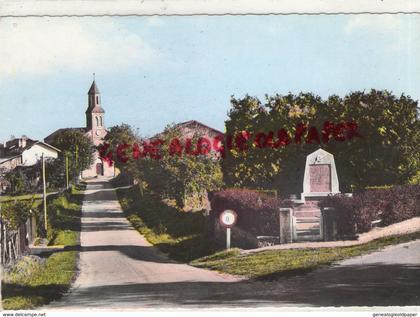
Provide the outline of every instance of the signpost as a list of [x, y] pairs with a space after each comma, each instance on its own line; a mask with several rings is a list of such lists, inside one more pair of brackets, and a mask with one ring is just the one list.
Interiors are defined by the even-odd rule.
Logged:
[[219, 220], [222, 226], [226, 227], [226, 248], [228, 249], [230, 248], [231, 240], [231, 227], [232, 227], [236, 224], [237, 220], [237, 215], [235, 211], [231, 210], [224, 210], [220, 215]]

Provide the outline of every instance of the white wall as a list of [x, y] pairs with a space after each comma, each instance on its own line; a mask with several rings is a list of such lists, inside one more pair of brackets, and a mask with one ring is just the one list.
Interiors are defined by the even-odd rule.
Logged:
[[41, 158], [42, 154], [44, 154], [44, 158], [57, 158], [58, 156], [58, 152], [48, 147], [41, 144], [35, 144], [30, 148], [24, 151], [23, 151], [22, 155], [23, 165], [26, 166], [30, 166], [36, 164]]

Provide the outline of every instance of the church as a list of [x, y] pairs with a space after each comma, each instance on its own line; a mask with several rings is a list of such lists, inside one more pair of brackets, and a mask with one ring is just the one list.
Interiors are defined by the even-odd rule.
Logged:
[[[88, 106], [86, 112], [86, 127], [74, 128], [65, 128], [57, 130], [44, 139], [45, 143], [51, 144], [57, 135], [66, 130], [77, 130], [84, 133], [89, 138], [90, 138], [95, 146], [103, 144], [107, 131], [105, 127], [105, 122], [104, 120], [105, 112], [101, 105], [101, 94], [94, 80], [88, 92]], [[112, 177], [115, 175], [114, 166], [110, 166], [102, 161], [97, 150], [94, 155], [94, 163], [86, 170], [82, 171], [81, 176], [83, 178], [89, 178], [101, 176]]]

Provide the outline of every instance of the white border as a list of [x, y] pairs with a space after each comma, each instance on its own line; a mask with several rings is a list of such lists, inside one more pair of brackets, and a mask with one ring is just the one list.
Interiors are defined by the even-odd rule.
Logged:
[[223, 15], [270, 14], [355, 14], [372, 13], [376, 14], [391, 13], [420, 13], [420, 1], [416, 0], [309, 0], [82, 0], [30, 0], [26, 1], [20, 0], [2, 0], [0, 4], [0, 17], [46, 16], [96, 16], [165, 15]]
[[[164, 15], [172, 16], [205, 15], [290, 15], [294, 14], [308, 15], [365, 14], [406, 14], [415, 13], [420, 14], [420, 1], [416, 0], [82, 0], [36, 0], [0, 0], [0, 17], [56, 16], [141, 16]], [[235, 315], [253, 314], [258, 311], [275, 311], [277, 317], [280, 310], [283, 316], [299, 315], [334, 316], [338, 314], [342, 316], [353, 316], [356, 311], [359, 316], [372, 316], [372, 312], [419, 312], [419, 306], [395, 307], [365, 307], [361, 306], [345, 307], [306, 307], [302, 308], [292, 307], [260, 307], [256, 309], [227, 309], [221, 306], [222, 311], [217, 312], [225, 314], [228, 310], [230, 316]], [[116, 312], [112, 310], [104, 311], [80, 309], [78, 315], [101, 316], [114, 316]], [[58, 311], [48, 311], [46, 316], [74, 316], [74, 312]], [[205, 315], [214, 316], [214, 309], [200, 309], [200, 315]], [[125, 310], [123, 305], [118, 311], [128, 315], [138, 315], [138, 311], [135, 313]], [[175, 315], [189, 316], [190, 312], [181, 309], [176, 311]], [[40, 313], [44, 311], [40, 308], [32, 312]], [[161, 309], [159, 315], [169, 311]], [[194, 309], [194, 317], [195, 315], [198, 309]], [[154, 314], [152, 309], [148, 314]], [[4, 313], [13, 313], [13, 311], [7, 311]], [[169, 310], [172, 314], [175, 310]], [[20, 314], [26, 311], [19, 311]]]

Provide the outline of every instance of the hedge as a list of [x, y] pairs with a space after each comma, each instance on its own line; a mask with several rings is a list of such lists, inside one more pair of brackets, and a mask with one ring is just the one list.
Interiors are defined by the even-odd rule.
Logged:
[[275, 197], [262, 193], [246, 189], [228, 189], [213, 194], [211, 199], [212, 217], [216, 217], [216, 222], [222, 212], [227, 209], [234, 210], [238, 215], [238, 220], [235, 226], [240, 228], [255, 235], [268, 235], [279, 236], [279, 206], [283, 204]]
[[372, 228], [372, 221], [381, 220], [381, 225], [385, 226], [415, 217], [420, 216], [420, 185], [405, 185], [401, 186], [394, 186], [390, 188], [380, 189], [372, 189], [362, 190], [354, 193], [352, 198], [342, 195], [338, 195], [326, 197], [321, 203], [321, 207], [333, 207], [337, 215], [337, 232], [339, 236], [344, 237], [368, 231]]

